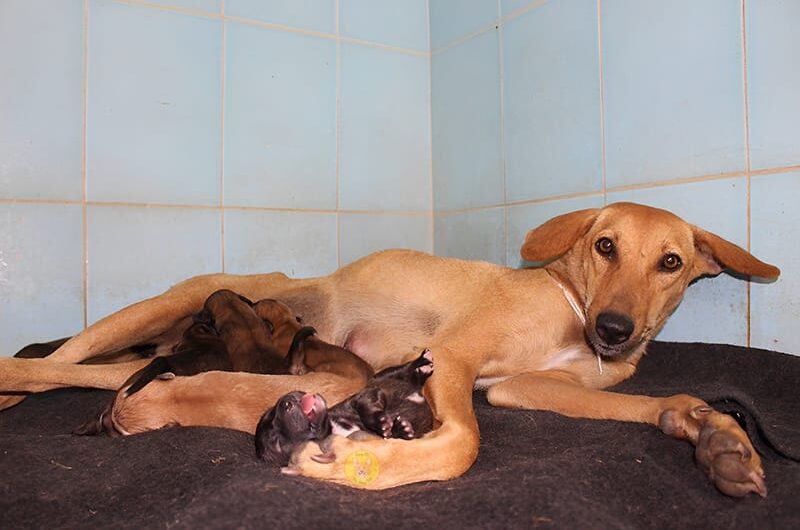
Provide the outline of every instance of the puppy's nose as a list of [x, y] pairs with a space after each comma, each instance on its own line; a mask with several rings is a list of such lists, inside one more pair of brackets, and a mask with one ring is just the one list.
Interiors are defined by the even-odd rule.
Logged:
[[603, 312], [598, 315], [595, 328], [598, 335], [607, 345], [617, 345], [622, 343], [629, 339], [634, 330], [634, 324], [631, 319], [624, 315], [612, 312]]

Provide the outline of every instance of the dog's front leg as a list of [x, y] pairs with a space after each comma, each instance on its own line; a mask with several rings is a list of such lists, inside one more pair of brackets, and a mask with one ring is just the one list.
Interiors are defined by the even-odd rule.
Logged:
[[358, 441], [335, 436], [329, 451], [336, 455], [333, 463], [319, 463], [312, 458], [322, 452], [317, 444], [311, 443], [293, 457], [289, 467], [283, 469], [285, 473], [302, 475], [331, 481], [350, 486], [372, 489], [383, 489], [426, 480], [446, 480], [460, 476], [470, 467], [477, 457], [479, 442], [479, 431], [472, 405], [472, 390], [476, 375], [475, 371], [462, 363], [450, 351], [432, 346], [435, 362], [434, 373], [426, 384], [426, 392], [436, 418], [442, 425], [422, 438], [408, 441], [398, 439]]
[[700, 399], [686, 395], [678, 395], [662, 398], [621, 394], [585, 388], [568, 372], [549, 371], [533, 374], [523, 374], [492, 386], [487, 395], [491, 405], [552, 411], [571, 417], [594, 419], [606, 419], [653, 424], [670, 436], [688, 441], [694, 445], [696, 460], [719, 490], [730, 496], [741, 497], [753, 492], [765, 497], [767, 491], [760, 459], [746, 434], [732, 417], [714, 410]]

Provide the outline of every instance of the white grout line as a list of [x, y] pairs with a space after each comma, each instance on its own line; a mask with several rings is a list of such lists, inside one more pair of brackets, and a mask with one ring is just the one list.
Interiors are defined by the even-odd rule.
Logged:
[[88, 61], [89, 17], [89, 0], [83, 0], [83, 32], [82, 53], [83, 59], [82, 82], [82, 160], [81, 170], [82, 186], [82, 197], [81, 201], [82, 209], [82, 285], [83, 307], [83, 324], [85, 330], [88, 326], [89, 282], [88, 278], [89, 270], [88, 225], [88, 208], [87, 203], [88, 195], [87, 161], [88, 145], [88, 73], [89, 65]]
[[220, 176], [219, 191], [220, 238], [220, 272], [225, 273], [225, 194], [224, 178], [225, 156], [225, 114], [226, 108], [225, 104], [226, 92], [226, 43], [227, 35], [226, 30], [227, 24], [224, 18], [225, 6], [225, 0], [221, 0], [220, 6], [221, 24], [220, 79], [220, 151], [219, 172]]
[[[435, 204], [434, 176], [433, 165], [433, 78], [432, 74], [433, 70], [433, 57], [429, 52], [428, 61], [428, 127], [429, 140], [428, 151], [429, 158], [430, 206], [430, 231], [431, 253], [436, 254], [435, 239], [436, 211]], [[431, 30], [430, 7], [430, 0], [426, 0], [427, 15], [426, 20], [428, 43], [429, 51], [431, 48]]]
[[[499, 132], [500, 138], [501, 178], [503, 190], [503, 203], [507, 206], [508, 200], [507, 179], [505, 151], [505, 136], [504, 121], [505, 109], [504, 86], [505, 67], [504, 62], [504, 38], [503, 25], [498, 23], [497, 30], [498, 55], [499, 95]], [[504, 248], [503, 263], [507, 266], [507, 259], [509, 251], [509, 208], [505, 205], [503, 218]], [[498, 20], [502, 20], [502, 7], [501, 0], [497, 0], [497, 4]]]
[[338, 267], [342, 267], [341, 238], [341, 214], [340, 210], [341, 206], [340, 188], [341, 176], [341, 133], [342, 129], [341, 124], [341, 69], [342, 55], [341, 51], [342, 44], [340, 36], [340, 0], [336, 0], [335, 5], [336, 56], [335, 86], [335, 147], [336, 153], [335, 158], [336, 204], [336, 229], [337, 261]]
[[603, 56], [602, 21], [601, 0], [597, 0], [597, 21], [598, 43], [598, 63], [600, 110], [599, 114], [600, 126], [601, 169], [603, 197], [603, 206], [607, 205], [607, 172], [606, 149], [605, 124], [605, 106], [604, 83]]
[[[741, 5], [742, 80], [743, 86], [743, 109], [746, 183], [746, 251], [751, 252], [752, 215], [751, 202], [751, 169], [749, 121], [749, 102], [747, 56], [746, 8], [746, 0], [742, 0]], [[746, 345], [750, 348], [752, 330], [751, 319], [751, 283], [746, 281], [746, 320], [747, 340]]]

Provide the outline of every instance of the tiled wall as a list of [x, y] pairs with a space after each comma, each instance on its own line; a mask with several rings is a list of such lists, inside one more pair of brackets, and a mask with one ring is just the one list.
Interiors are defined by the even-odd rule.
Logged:
[[376, 2], [369, 0], [168, 0], [157, 1], [61, 0], [1, 0], [0, 13], [0, 355], [11, 354], [26, 343], [69, 335], [126, 304], [158, 293], [187, 276], [220, 271], [242, 273], [281, 270], [297, 277], [324, 274], [377, 248], [400, 246], [432, 251], [428, 5], [426, 1]]
[[557, 214], [627, 199], [666, 208], [742, 246], [784, 270], [781, 279], [772, 285], [748, 284], [724, 275], [692, 286], [660, 337], [666, 339], [746, 344], [800, 354], [800, 337], [794, 328], [800, 319], [800, 250], [796, 228], [800, 222], [800, 54], [800, 3], [775, 0], [589, 0], [485, 1], [431, 0], [433, 173], [436, 253], [481, 259], [519, 267], [518, 249], [527, 230]]

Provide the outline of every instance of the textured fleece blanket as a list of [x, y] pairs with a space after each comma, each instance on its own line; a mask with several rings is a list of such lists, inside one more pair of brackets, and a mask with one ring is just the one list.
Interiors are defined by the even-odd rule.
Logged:
[[650, 426], [607, 421], [574, 420], [547, 412], [494, 409], [480, 392], [474, 398], [482, 436], [479, 459], [463, 477], [448, 482], [415, 484], [381, 492], [362, 491], [301, 478], [287, 477], [255, 460], [252, 436], [244, 433], [212, 428], [176, 428], [118, 439], [71, 436], [69, 431], [99, 409], [111, 393], [73, 389], [35, 395], [16, 407], [0, 413], [0, 528], [74, 528], [82, 526], [124, 528], [544, 528], [800, 528], [800, 358], [772, 352], [721, 345], [653, 343], [636, 376], [618, 387], [617, 391], [658, 396], [684, 392], [698, 396], [731, 413], [746, 425], [763, 457], [769, 491], [768, 497], [728, 498], [719, 493], [694, 464], [690, 445], [670, 438]]

